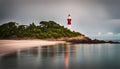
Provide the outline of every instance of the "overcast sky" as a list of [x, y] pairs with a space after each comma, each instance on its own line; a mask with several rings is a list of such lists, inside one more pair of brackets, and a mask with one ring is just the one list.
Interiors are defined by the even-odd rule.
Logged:
[[76, 31], [80, 32], [89, 36], [92, 38], [105, 39], [120, 39], [120, 0], [0, 0], [0, 22], [1, 24], [4, 23], [11, 21], [14, 21], [23, 24], [28, 24], [34, 22], [37, 24], [41, 21], [46, 20], [48, 21], [51, 20], [56, 22], [67, 27], [67, 17], [69, 13], [71, 14], [72, 18], [72, 29]]

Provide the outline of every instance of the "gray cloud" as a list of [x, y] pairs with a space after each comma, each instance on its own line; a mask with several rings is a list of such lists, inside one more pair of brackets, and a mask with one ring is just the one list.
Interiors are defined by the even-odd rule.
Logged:
[[118, 33], [120, 32], [119, 30], [120, 28], [120, 13], [119, 15], [120, 9], [120, 1], [118, 0], [1, 0], [0, 3], [0, 23], [4, 23], [10, 21], [14, 21], [19, 22], [23, 24], [26, 24], [34, 22], [38, 23], [42, 20], [53, 20], [67, 27], [67, 16], [70, 12], [71, 13], [72, 19], [72, 29], [86, 34], [89, 36], [96, 34], [99, 32], [108, 32], [110, 31], [117, 34]]

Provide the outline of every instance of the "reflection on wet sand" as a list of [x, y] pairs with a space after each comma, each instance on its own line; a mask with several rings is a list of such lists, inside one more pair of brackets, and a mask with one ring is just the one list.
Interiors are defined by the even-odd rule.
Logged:
[[118, 52], [120, 52], [120, 45], [114, 44], [81, 44], [77, 45], [71, 44], [59, 44], [61, 45], [49, 46], [42, 46], [31, 48], [21, 50], [21, 49], [16, 52], [12, 53], [11, 54], [0, 57], [0, 69], [120, 69], [120, 65], [119, 67], [120, 61], [120, 56]]
[[[8, 55], [2, 57], [2, 61], [4, 61], [4, 59], [9, 58], [9, 59], [14, 57], [15, 58], [16, 58], [15, 62], [16, 60], [16, 66], [19, 66], [17, 67], [22, 66], [23, 66], [23, 61], [24, 63], [29, 64], [33, 61], [25, 62], [24, 61], [30, 60], [29, 59], [29, 58], [33, 59], [34, 57], [34, 61], [39, 62], [37, 63], [41, 65], [38, 65], [41, 66], [42, 65], [43, 67], [45, 63], [45, 65], [49, 64], [47, 63], [43, 62], [47, 60], [48, 60], [48, 61], [46, 62], [53, 62], [53, 64], [54, 66], [54, 63], [58, 63], [60, 62], [56, 62], [54, 58], [57, 56], [62, 56], [65, 58], [62, 58], [64, 62], [65, 63], [61, 63], [64, 64], [64, 68], [67, 69], [69, 68], [69, 55], [71, 52], [71, 56], [74, 51], [75, 53], [75, 46], [73, 45], [71, 46], [68, 44], [63, 45], [65, 44], [59, 44], [61, 45], [55, 45], [47, 46], [43, 46], [31, 48], [24, 49], [22, 50], [20, 49], [17, 51]], [[49, 60], [48, 59], [48, 57], [50, 59], [52, 60]]]
[[64, 55], [65, 59], [65, 68], [68, 69], [69, 65], [69, 52], [68, 54], [69, 45], [67, 43], [65, 46], [65, 51]]
[[[17, 57], [16, 59], [17, 55], [15, 51], [14, 53], [9, 54], [2, 57], [0, 57], [0, 69], [17, 69], [17, 65], [18, 67], [17, 62]], [[12, 61], [14, 62], [11, 62]]]

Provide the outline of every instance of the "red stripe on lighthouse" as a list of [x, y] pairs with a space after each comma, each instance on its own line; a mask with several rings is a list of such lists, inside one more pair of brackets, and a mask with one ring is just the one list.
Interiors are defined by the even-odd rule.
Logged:
[[67, 19], [68, 21], [68, 25], [71, 25], [71, 19]]
[[71, 25], [71, 17], [69, 13], [68, 17], [67, 22], [68, 20], [68, 25]]

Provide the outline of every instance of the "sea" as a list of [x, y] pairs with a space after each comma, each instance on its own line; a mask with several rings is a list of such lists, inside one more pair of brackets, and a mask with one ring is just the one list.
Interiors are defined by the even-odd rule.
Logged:
[[103, 44], [62, 44], [47, 46], [41, 46], [30, 48], [24, 49], [20, 49], [15, 52], [10, 53], [4, 56], [0, 56], [0, 69], [120, 69], [120, 44], [113, 44], [105, 43]]

